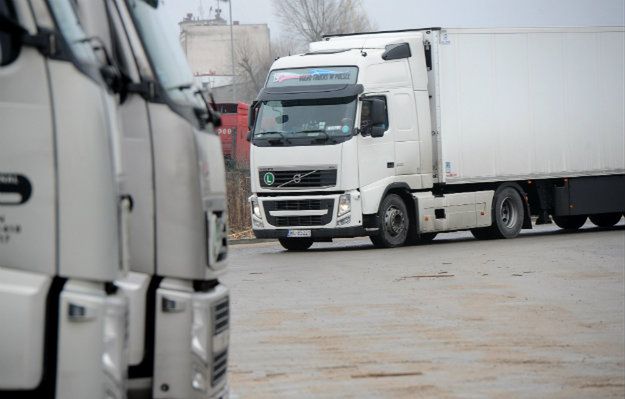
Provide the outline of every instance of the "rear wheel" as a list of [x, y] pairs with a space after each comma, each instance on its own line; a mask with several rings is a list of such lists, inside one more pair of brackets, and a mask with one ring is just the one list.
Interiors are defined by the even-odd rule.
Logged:
[[559, 227], [566, 230], [576, 230], [583, 226], [586, 222], [587, 216], [581, 215], [573, 215], [571, 216], [554, 216], [553, 219], [554, 223]]
[[292, 251], [301, 251], [306, 250], [311, 247], [313, 243], [313, 239], [303, 238], [280, 238], [279, 241], [282, 246], [286, 249]]
[[472, 234], [478, 239], [513, 238], [519, 235], [522, 228], [525, 213], [523, 202], [518, 191], [512, 187], [508, 186], [504, 186], [496, 191], [493, 201], [493, 222], [491, 226], [485, 228], [471, 229]]
[[376, 247], [383, 248], [397, 247], [403, 245], [406, 241], [410, 225], [408, 212], [406, 206], [400, 196], [394, 194], [390, 194], [382, 201], [378, 215], [378, 233], [370, 238], [372, 242]]
[[613, 226], [619, 222], [621, 218], [621, 213], [608, 213], [604, 214], [591, 215], [589, 218], [592, 223], [599, 227], [607, 228]]

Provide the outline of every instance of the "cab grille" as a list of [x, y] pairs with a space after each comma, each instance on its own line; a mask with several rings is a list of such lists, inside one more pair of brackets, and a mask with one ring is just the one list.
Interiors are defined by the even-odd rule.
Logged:
[[215, 305], [213, 309], [214, 321], [213, 325], [214, 327], [214, 334], [212, 335], [217, 335], [224, 331], [228, 329], [229, 325], [229, 300], [230, 299], [226, 298]]
[[218, 354], [213, 357], [213, 365], [211, 375], [211, 386], [214, 387], [220, 383], [225, 377], [227, 372], [228, 351], [224, 349], [224, 351]]
[[261, 187], [271, 189], [302, 188], [324, 188], [336, 186], [337, 174], [337, 169], [320, 169], [318, 170], [310, 169], [308, 170], [279, 170], [275, 171], [267, 170], [259, 170], [259, 179]]
[[[323, 226], [328, 224], [332, 221], [334, 205], [334, 199], [300, 199], [296, 200], [271, 200], [263, 201], [263, 205], [268, 223], [276, 227], [307, 226]], [[327, 213], [323, 215], [301, 215], [279, 216], [272, 216], [271, 211], [308, 211], [310, 210], [327, 210]]]

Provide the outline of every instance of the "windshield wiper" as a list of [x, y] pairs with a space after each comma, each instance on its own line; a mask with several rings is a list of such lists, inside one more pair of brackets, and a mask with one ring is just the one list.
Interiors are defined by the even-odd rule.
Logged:
[[298, 133], [321, 133], [324, 135], [326, 143], [328, 141], [329, 141], [331, 137], [328, 133], [323, 130], [315, 129], [311, 129], [313, 130], [306, 130], [295, 132]]
[[[255, 136], [262, 136], [270, 134], [275, 134], [279, 135], [284, 143], [290, 144], [290, 141], [285, 134], [279, 131], [268, 131], [266, 132], [259, 132], [255, 133]], [[268, 139], [269, 142], [272, 139]]]

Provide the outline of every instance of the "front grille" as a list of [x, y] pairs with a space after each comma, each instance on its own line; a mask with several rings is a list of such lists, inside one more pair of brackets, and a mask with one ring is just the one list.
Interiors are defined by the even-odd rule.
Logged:
[[323, 203], [324, 200], [318, 199], [305, 199], [301, 200], [293, 200], [271, 201], [265, 201], [264, 206], [266, 210], [284, 211], [291, 210], [316, 210], [327, 209], [327, 203]]
[[309, 188], [332, 187], [336, 185], [337, 173], [337, 169], [321, 169], [317, 170], [312, 169], [308, 170], [279, 170], [275, 171], [269, 170], [259, 170], [259, 179], [261, 187], [273, 189], [281, 188]]
[[214, 321], [213, 325], [214, 327], [214, 335], [217, 335], [224, 331], [228, 329], [229, 323], [229, 300], [230, 299], [226, 298], [215, 305], [213, 309]]
[[[263, 201], [263, 205], [268, 223], [276, 227], [305, 226], [321, 226], [329, 224], [332, 220], [334, 204], [334, 199], [299, 199], [295, 200], [273, 200]], [[308, 215], [276, 216], [271, 215], [270, 211], [307, 211], [310, 210], [327, 210], [327, 213], [323, 215]]]
[[275, 226], [278, 227], [301, 226], [318, 226], [322, 225], [327, 224], [322, 222], [322, 216], [288, 216], [284, 217], [276, 217]]
[[211, 378], [211, 386], [214, 387], [221, 382], [222, 379], [225, 378], [227, 371], [227, 361], [228, 353], [225, 349], [224, 351], [218, 354], [213, 357], [212, 369]]

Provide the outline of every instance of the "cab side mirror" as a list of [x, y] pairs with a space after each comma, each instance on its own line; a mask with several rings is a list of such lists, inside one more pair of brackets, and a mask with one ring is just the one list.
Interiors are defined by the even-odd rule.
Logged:
[[369, 100], [371, 103], [371, 120], [373, 126], [384, 125], [386, 124], [386, 105], [384, 101], [380, 99], [374, 98]]
[[375, 125], [371, 127], [370, 133], [371, 137], [375, 138], [379, 137], [383, 137], [384, 134], [386, 130], [386, 126], [384, 125]]
[[8, 65], [9, 64], [16, 60], [20, 53], [23, 43], [23, 39], [28, 33], [13, 19], [1, 13], [3, 10], [0, 9], [0, 66]]
[[253, 128], [255, 121], [255, 115], [256, 111], [257, 103], [255, 100], [250, 106], [248, 110], [248, 119], [247, 123], [248, 125], [248, 129], [253, 130]]

